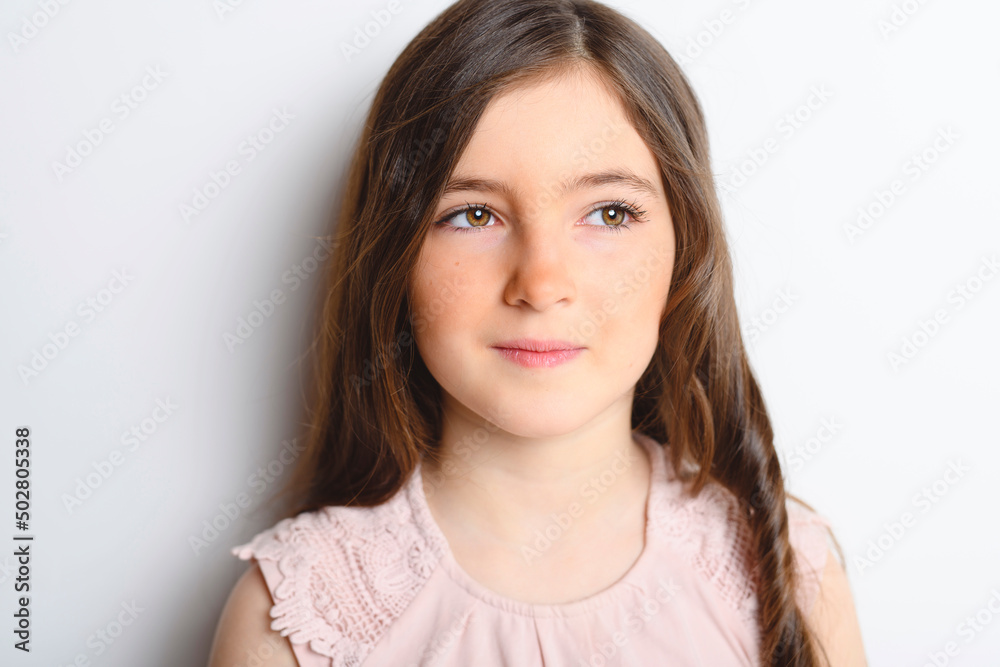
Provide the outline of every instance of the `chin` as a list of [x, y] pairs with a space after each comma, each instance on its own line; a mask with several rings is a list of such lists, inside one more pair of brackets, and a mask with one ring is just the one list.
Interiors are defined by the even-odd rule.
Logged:
[[506, 418], [502, 424], [498, 424], [502, 430], [515, 436], [526, 438], [548, 438], [562, 436], [575, 431], [582, 427], [596, 415], [600, 408], [583, 403], [571, 396], [567, 399], [549, 400], [541, 399], [529, 393], [520, 395], [520, 400], [504, 401], [502, 408]]

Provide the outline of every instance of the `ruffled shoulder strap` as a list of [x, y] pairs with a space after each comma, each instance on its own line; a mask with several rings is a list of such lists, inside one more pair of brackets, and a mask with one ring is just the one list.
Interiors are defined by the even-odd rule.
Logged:
[[796, 592], [797, 604], [804, 614], [808, 617], [818, 596], [823, 572], [825, 568], [830, 548], [829, 530], [831, 526], [829, 519], [810, 510], [792, 499], [787, 504], [789, 519], [789, 540], [792, 546], [796, 563], [796, 571], [799, 576], [799, 586]]
[[[735, 495], [716, 480], [709, 480], [697, 496], [692, 496], [673, 469], [667, 452], [660, 446], [662, 470], [656, 492], [651, 499], [652, 520], [657, 533], [669, 541], [712, 586], [748, 627], [756, 627], [758, 576], [751, 529]], [[789, 513], [789, 536], [800, 584], [796, 593], [798, 606], [808, 615], [817, 596], [827, 552], [827, 534], [828, 520], [789, 499], [786, 507]]]
[[249, 543], [233, 548], [232, 553], [245, 561], [252, 558], [273, 563], [280, 577], [277, 582], [267, 581], [273, 600], [271, 628], [295, 644], [306, 644], [313, 652], [330, 658], [333, 667], [352, 667], [361, 664], [390, 626], [403, 612], [433, 573], [441, 557], [440, 548], [412, 518], [410, 499], [411, 487], [418, 477], [411, 476], [410, 481], [387, 502], [375, 507], [353, 507], [331, 506], [285, 519], [254, 537]]

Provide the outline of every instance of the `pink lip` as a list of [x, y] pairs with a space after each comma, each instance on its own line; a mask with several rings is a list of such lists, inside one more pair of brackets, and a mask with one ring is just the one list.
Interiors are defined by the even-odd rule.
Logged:
[[501, 356], [522, 366], [530, 368], [547, 367], [553, 367], [569, 361], [579, 355], [585, 349], [565, 341], [553, 340], [519, 339], [503, 342], [493, 346], [499, 352]]

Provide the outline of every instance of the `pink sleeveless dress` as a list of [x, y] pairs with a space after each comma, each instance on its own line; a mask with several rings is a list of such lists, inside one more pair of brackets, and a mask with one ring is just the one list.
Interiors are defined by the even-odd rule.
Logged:
[[[757, 665], [758, 636], [749, 529], [737, 511], [736, 498], [720, 484], [711, 481], [695, 499], [684, 494], [662, 445], [635, 430], [632, 436], [646, 447], [652, 461], [650, 493], [647, 500], [645, 545], [637, 561], [621, 579], [604, 590], [579, 601], [554, 605], [529, 604], [500, 596], [472, 579], [456, 562], [426, 503], [419, 466], [399, 492], [383, 505], [367, 508], [331, 506], [283, 520], [232, 551], [239, 559], [257, 559], [273, 600], [271, 628], [288, 638], [300, 667], [471, 667], [611, 667]], [[827, 519], [789, 500], [790, 534], [801, 584], [796, 593], [799, 607], [809, 614], [817, 595], [828, 552]]]

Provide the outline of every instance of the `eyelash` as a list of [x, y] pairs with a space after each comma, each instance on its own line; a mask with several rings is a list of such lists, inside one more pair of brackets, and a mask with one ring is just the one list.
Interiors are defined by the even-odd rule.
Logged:
[[[444, 224], [449, 220], [460, 214], [473, 210], [484, 210], [492, 216], [497, 216], [488, 204], [473, 204], [466, 202], [466, 207], [455, 209], [447, 213], [434, 224], [460, 233], [469, 232], [477, 233], [485, 227], [458, 227]], [[588, 211], [585, 217], [604, 209], [613, 208], [623, 211], [629, 215], [634, 222], [644, 222], [646, 213], [635, 201], [629, 202], [621, 200], [616, 200], [612, 202], [601, 204]], [[613, 233], [622, 234], [623, 230], [631, 228], [633, 222], [624, 222], [617, 225], [595, 225]]]

